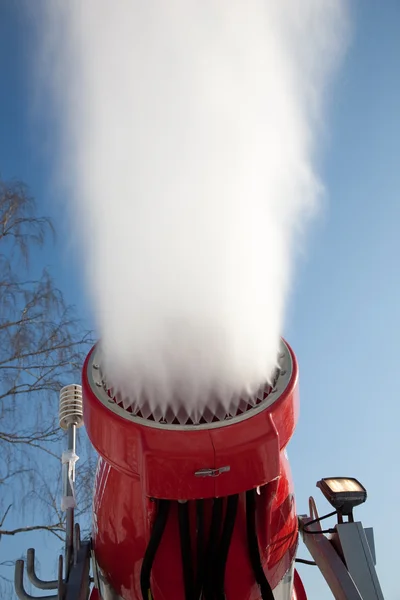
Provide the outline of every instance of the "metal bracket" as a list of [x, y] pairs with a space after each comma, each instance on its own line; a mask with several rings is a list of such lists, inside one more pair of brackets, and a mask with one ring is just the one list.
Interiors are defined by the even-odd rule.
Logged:
[[[63, 600], [64, 584], [62, 577], [63, 565], [63, 560], [62, 556], [59, 557], [58, 580], [48, 581], [47, 582], [42, 580], [37, 577], [34, 568], [34, 564], [35, 550], [31, 547], [28, 551], [27, 562], [27, 570], [28, 576], [33, 585], [39, 589], [46, 590], [58, 589], [57, 593], [52, 595], [41, 596], [40, 600]], [[24, 570], [24, 560], [17, 560], [15, 565], [14, 584], [16, 594], [19, 600], [36, 600], [38, 598], [29, 594], [25, 591], [23, 580]]]
[[381, 588], [378, 579], [370, 546], [364, 528], [360, 522], [338, 524], [336, 528], [341, 548], [347, 568], [353, 579], [363, 599], [380, 600], [384, 600]]
[[59, 581], [57, 580], [46, 581], [42, 580], [36, 575], [35, 568], [35, 548], [30, 548], [27, 552], [27, 574], [30, 581], [36, 588], [44, 590], [54, 590], [58, 589], [59, 585]]
[[[56, 589], [58, 591], [52, 595], [41, 596], [39, 600], [86, 600], [89, 596], [91, 580], [90, 579], [90, 564], [91, 542], [87, 541], [81, 542], [79, 535], [79, 526], [77, 525], [75, 529], [74, 560], [71, 566], [69, 577], [67, 583], [63, 579], [63, 557], [59, 556], [59, 566], [58, 579], [53, 581], [44, 581], [38, 578], [34, 569], [34, 562], [35, 552], [33, 548], [28, 550], [27, 565], [27, 574], [32, 584], [39, 589], [46, 590]], [[14, 585], [16, 594], [19, 600], [38, 600], [38, 598], [27, 593], [24, 587], [23, 579], [24, 573], [24, 560], [17, 560], [15, 567]]]
[[89, 575], [90, 569], [90, 558], [91, 544], [89, 540], [81, 543], [76, 555], [76, 563], [72, 566], [66, 588], [65, 600], [87, 600], [90, 589], [90, 579]]
[[319, 568], [336, 600], [384, 600], [374, 565], [374, 549], [371, 549], [370, 544], [373, 538], [371, 533], [368, 529], [368, 538], [361, 523], [348, 522], [338, 524], [331, 538], [326, 537], [322, 532], [320, 521], [315, 522], [316, 507], [314, 500], [310, 499], [311, 518], [305, 515], [299, 516], [299, 529], [304, 543]]
[[306, 516], [299, 516], [299, 528], [304, 543], [324, 577], [333, 595], [336, 600], [363, 600], [344, 564], [334, 547], [325, 535], [317, 532], [321, 530], [320, 523], [312, 525], [311, 533], [307, 533], [307, 525], [314, 520]]
[[217, 477], [221, 474], [225, 472], [229, 472], [230, 470], [230, 466], [226, 466], [218, 468], [215, 469], [211, 468], [207, 468], [196, 471], [195, 474], [196, 477]]

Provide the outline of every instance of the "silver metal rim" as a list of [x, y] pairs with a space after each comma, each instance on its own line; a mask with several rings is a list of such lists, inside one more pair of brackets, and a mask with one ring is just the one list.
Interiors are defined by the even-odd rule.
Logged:
[[228, 416], [224, 419], [216, 422], [195, 424], [177, 424], [161, 422], [136, 416], [117, 404], [114, 399], [109, 396], [101, 374], [101, 370], [99, 367], [99, 354], [97, 345], [93, 350], [88, 362], [87, 373], [88, 382], [93, 393], [104, 406], [122, 418], [138, 425], [149, 427], [156, 429], [182, 431], [193, 431], [214, 429], [234, 424], [248, 419], [262, 412], [276, 402], [282, 395], [288, 386], [292, 377], [293, 369], [293, 362], [291, 354], [288, 347], [285, 342], [281, 339], [280, 356], [280, 370], [274, 387], [265, 399], [253, 407], [247, 409], [247, 411], [235, 416]]

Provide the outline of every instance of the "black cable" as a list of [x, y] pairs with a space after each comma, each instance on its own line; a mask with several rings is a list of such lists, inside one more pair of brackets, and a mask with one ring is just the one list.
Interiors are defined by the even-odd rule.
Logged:
[[312, 566], [316, 566], [316, 562], [304, 559], [298, 558], [296, 558], [295, 561], [297, 563], [299, 563]]
[[158, 509], [147, 548], [143, 559], [140, 577], [141, 592], [143, 600], [151, 600], [152, 597], [150, 581], [152, 568], [155, 557], [164, 532], [168, 517], [170, 505], [169, 500], [158, 500]]
[[224, 524], [218, 551], [215, 582], [216, 594], [217, 600], [225, 600], [224, 586], [226, 565], [237, 513], [239, 496], [237, 494], [228, 497]]
[[185, 600], [195, 600], [194, 578], [191, 546], [190, 531], [189, 508], [188, 502], [178, 502], [178, 514], [180, 537], [181, 553], [184, 582], [185, 596]]
[[255, 490], [250, 490], [246, 492], [246, 512], [247, 538], [249, 554], [251, 563], [256, 581], [260, 588], [262, 600], [274, 600], [274, 596], [270, 585], [265, 575], [262, 564], [259, 550], [256, 526], [256, 494]]
[[336, 530], [334, 528], [330, 528], [330, 529], [315, 531], [311, 531], [305, 530], [305, 533], [312, 535], [325, 534], [330, 534], [335, 533]]
[[204, 500], [196, 500], [196, 518], [197, 540], [197, 545], [196, 552], [197, 560], [196, 583], [196, 600], [200, 599], [202, 593], [204, 577], [205, 558], [204, 551]]
[[303, 529], [304, 533], [310, 534], [333, 533], [335, 532], [335, 529], [319, 530], [309, 531], [308, 528], [312, 525], [330, 517], [337, 515], [337, 511], [336, 510], [329, 513], [327, 514], [317, 518], [309, 522], [305, 525], [304, 524]]
[[215, 580], [215, 576], [214, 578], [218, 546], [222, 522], [223, 508], [223, 498], [215, 498], [213, 505], [212, 515], [207, 548], [205, 567], [203, 592], [205, 600], [215, 600], [214, 588]]

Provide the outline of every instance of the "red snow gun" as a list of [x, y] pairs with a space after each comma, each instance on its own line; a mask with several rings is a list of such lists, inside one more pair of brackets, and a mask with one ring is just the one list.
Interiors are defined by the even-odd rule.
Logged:
[[[66, 513], [66, 552], [60, 563], [58, 579], [50, 582], [39, 580], [34, 569], [34, 550], [28, 550], [27, 572], [32, 584], [41, 589], [58, 590], [47, 599], [92, 600], [306, 600], [306, 593], [296, 568], [296, 561], [318, 565], [335, 597], [341, 600], [383, 599], [375, 569], [375, 556], [372, 532], [353, 520], [353, 508], [367, 499], [365, 489], [353, 478], [329, 478], [317, 483], [335, 510], [327, 516], [337, 516], [337, 522], [327, 537], [312, 498], [309, 516], [297, 516], [292, 481], [286, 448], [295, 428], [298, 415], [298, 366], [292, 348], [282, 339], [278, 366], [271, 383], [262, 385], [256, 394], [241, 399], [236, 409], [221, 419], [206, 414], [195, 422], [189, 417], [178, 420], [172, 412], [166, 415], [123, 402], [107, 383], [98, 346], [89, 353], [83, 368], [82, 386], [68, 386], [62, 390], [60, 404], [60, 424], [68, 433], [68, 449], [63, 453], [64, 487], [62, 508]], [[92, 533], [91, 540], [81, 540], [78, 526], [74, 524], [75, 492], [75, 432], [84, 421], [90, 441], [99, 455], [94, 487]], [[23, 561], [17, 561], [15, 581], [17, 596], [21, 599], [32, 598], [23, 588]], [[296, 559], [299, 531], [314, 561]]]

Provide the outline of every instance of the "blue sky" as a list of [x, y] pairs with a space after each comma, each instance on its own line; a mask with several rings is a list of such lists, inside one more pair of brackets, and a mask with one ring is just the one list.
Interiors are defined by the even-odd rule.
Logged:
[[[365, 526], [374, 526], [379, 575], [386, 599], [400, 598], [397, 583], [397, 540], [400, 535], [400, 524], [397, 519], [400, 485], [398, 476], [400, 411], [397, 377], [400, 370], [397, 349], [400, 332], [399, 224], [400, 220], [400, 113], [400, 3], [396, 0], [360, 0], [352, 2], [352, 40], [346, 59], [330, 95], [329, 119], [321, 157], [322, 173], [328, 194], [327, 208], [312, 228], [303, 257], [298, 262], [285, 335], [296, 353], [300, 364], [301, 416], [295, 435], [288, 449], [295, 481], [299, 513], [306, 512], [309, 494], [315, 494], [323, 512], [328, 507], [315, 488], [316, 481], [324, 476], [347, 475], [356, 477], [368, 488], [368, 501], [356, 511]], [[17, 0], [3, 0], [0, 4], [0, 172], [4, 178], [17, 177], [29, 184], [42, 212], [53, 217], [59, 236], [58, 244], [37, 256], [34, 267], [48, 266], [70, 302], [74, 302], [88, 326], [92, 326], [90, 310], [81, 292], [78, 265], [66, 242], [65, 208], [51, 190], [52, 164], [52, 125], [44, 98], [34, 114], [33, 107], [35, 97], [29, 72], [33, 38], [31, 25], [23, 10], [24, 3]], [[310, 599], [328, 600], [332, 596], [314, 567], [302, 567], [301, 571]], [[0, 543], [0, 560], [19, 556], [32, 541], [31, 535]], [[50, 540], [43, 548], [41, 562], [46, 575], [46, 556], [53, 567], [56, 547]]]

